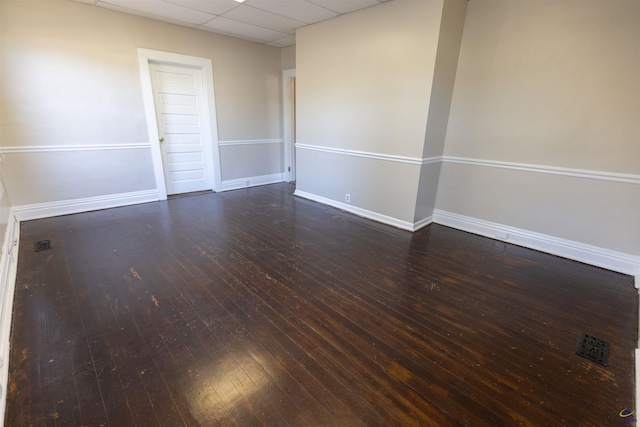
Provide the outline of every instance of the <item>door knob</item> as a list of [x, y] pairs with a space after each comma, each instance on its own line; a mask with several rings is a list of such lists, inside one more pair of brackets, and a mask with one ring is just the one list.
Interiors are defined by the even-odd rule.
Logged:
[[159, 137], [159, 141], [162, 142], [164, 141], [164, 137], [160, 136], [162, 137]]

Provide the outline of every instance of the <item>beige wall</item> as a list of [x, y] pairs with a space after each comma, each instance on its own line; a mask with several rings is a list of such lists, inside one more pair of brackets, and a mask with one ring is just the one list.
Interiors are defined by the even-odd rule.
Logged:
[[[221, 148], [223, 181], [282, 172], [280, 146], [258, 143], [253, 151], [244, 141], [282, 139], [281, 100], [282, 69], [298, 68], [298, 144], [325, 147], [325, 151], [298, 149], [298, 189], [339, 203], [350, 192], [353, 206], [413, 224], [429, 215], [434, 200], [437, 209], [640, 256], [640, 193], [636, 179], [640, 171], [640, 25], [640, 2], [633, 0], [574, 0], [552, 1], [465, 0], [397, 0], [298, 30], [297, 46], [279, 49], [136, 17], [64, 0], [3, 0], [0, 4], [0, 147], [12, 147], [0, 169], [6, 188], [0, 206], [20, 205], [138, 191], [155, 188], [148, 149], [90, 150], [93, 145], [148, 143], [137, 61], [136, 46], [211, 58], [213, 65], [219, 140], [241, 142]], [[630, 176], [633, 183], [602, 179], [589, 171]], [[444, 152], [445, 163], [421, 165], [412, 160], [437, 156]], [[541, 172], [496, 167], [496, 163], [542, 167]], [[456, 45], [465, 8], [466, 16], [459, 58]], [[46, 147], [83, 146], [75, 151], [51, 151]], [[586, 172], [587, 177], [559, 175], [568, 169]], [[451, 163], [451, 158], [472, 160], [475, 164]]]
[[282, 70], [292, 69], [296, 69], [296, 46], [295, 45], [288, 47], [281, 49], [281, 66]]
[[[469, 2], [445, 146], [445, 156], [541, 166], [548, 173], [499, 168], [489, 164], [473, 165], [444, 163], [437, 195], [437, 208], [468, 216], [640, 256], [640, 187], [636, 182], [640, 169], [640, 2], [634, 0], [588, 1], [581, 0], [547, 1], [482, 0]], [[590, 178], [565, 177], [559, 168], [637, 175], [635, 184]]]
[[[148, 142], [136, 48], [140, 47], [210, 58], [213, 64], [218, 132], [220, 141], [281, 139], [281, 58], [280, 49], [137, 17], [65, 0], [3, 0], [1, 4], [1, 86], [0, 124], [3, 130], [1, 144], [5, 147], [23, 147], [143, 143]], [[65, 154], [23, 150], [17, 154], [7, 154], [6, 165], [2, 172], [14, 204], [29, 204], [111, 194], [155, 187], [150, 153], [138, 150], [103, 152], [111, 171], [105, 171], [96, 161], [96, 154], [85, 150]], [[34, 174], [42, 173], [34, 169], [50, 162], [82, 162], [84, 166], [54, 167], [55, 172], [46, 176], [46, 195]], [[252, 168], [236, 156], [231, 159], [220, 156], [226, 170], [234, 170], [231, 162], [240, 161], [244, 170]], [[79, 174], [79, 169], [88, 169], [88, 174]], [[93, 173], [90, 165], [95, 165], [99, 173]]]
[[455, 79], [466, 14], [468, 0], [448, 0], [443, 3], [442, 20], [438, 42], [432, 89], [430, 96], [430, 107], [426, 125], [423, 157], [429, 158], [443, 155], [444, 146]]
[[594, 0], [532, 1], [484, 0], [469, 2], [467, 19], [455, 87], [455, 97], [448, 129], [445, 151], [447, 155], [603, 171], [640, 174], [640, 132], [639, 79], [640, 2], [633, 0]]
[[[6, 232], [10, 214], [10, 210], [12, 206], [10, 200], [0, 173], [0, 242], [4, 242]], [[2, 33], [2, 29], [4, 25], [4, 19], [0, 11], [0, 36]], [[0, 146], [3, 139], [3, 127], [0, 122]], [[0, 61], [0, 81], [2, 81], [3, 69]], [[3, 92], [0, 86], [0, 105], [2, 104]], [[4, 288], [5, 284], [0, 282], [0, 287]], [[0, 160], [0, 172], [3, 167]], [[4, 247], [3, 248], [3, 257], [6, 252]], [[1, 246], [4, 243], [0, 243]]]
[[[443, 153], [450, 109], [466, 13], [467, 0], [444, 0], [432, 87], [430, 97], [429, 106], [422, 157], [426, 158], [441, 157]], [[430, 217], [433, 213], [436, 201], [437, 189], [440, 170], [440, 163], [422, 165], [415, 212], [415, 221]]]
[[396, 155], [421, 157], [440, 27], [443, 1], [395, 0], [388, 3], [302, 28], [297, 33], [298, 131], [296, 139], [299, 143]]
[[[416, 198], [420, 169], [420, 164], [395, 162], [390, 156], [418, 159], [422, 158], [443, 5], [443, 1], [396, 0], [300, 29], [297, 33], [296, 49], [297, 91], [297, 143], [339, 150], [350, 150], [381, 155], [387, 159], [355, 157], [348, 154], [330, 153], [297, 149], [297, 189], [342, 202], [345, 194], [350, 192], [354, 206], [412, 223], [415, 216]], [[332, 178], [327, 177], [327, 162], [343, 166], [332, 168]], [[409, 199], [397, 202], [400, 195]]]

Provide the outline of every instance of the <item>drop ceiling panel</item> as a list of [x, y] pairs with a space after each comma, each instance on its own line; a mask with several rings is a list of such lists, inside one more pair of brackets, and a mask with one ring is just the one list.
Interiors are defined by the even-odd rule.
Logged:
[[338, 13], [306, 1], [292, 0], [248, 0], [245, 4], [264, 10], [309, 24], [322, 21], [339, 15]]
[[310, 2], [317, 5], [336, 12], [343, 14], [349, 13], [357, 10], [376, 5], [380, 3], [378, 0], [307, 0]]
[[266, 11], [247, 5], [242, 5], [225, 14], [225, 17], [231, 19], [261, 27], [290, 34], [294, 34], [296, 28], [306, 25], [306, 23], [292, 19]]
[[295, 35], [292, 35], [279, 39], [273, 41], [265, 44], [276, 47], [287, 47], [295, 44]]
[[216, 15], [221, 15], [239, 6], [240, 4], [233, 0], [165, 0], [165, 1], [192, 9]]
[[295, 44], [295, 30], [301, 27], [382, 3], [389, 0], [245, 0], [244, 4], [231, 0], [72, 0], [77, 2], [106, 8], [117, 11], [206, 31], [215, 32], [277, 47], [287, 47]]
[[142, 1], [120, 0], [108, 0], [104, 1], [100, 1], [99, 4], [104, 3], [131, 10], [131, 13], [140, 12], [160, 17], [167, 17], [173, 20], [196, 25], [204, 24], [214, 18], [215, 15], [199, 11], [178, 5], [161, 0], [146, 0]]
[[101, 7], [126, 14], [139, 16], [151, 19], [165, 22], [181, 26], [192, 28], [197, 28], [198, 25], [176, 20], [168, 17], [160, 16], [136, 10], [132, 10], [127, 8], [115, 5], [102, 2], [98, 1], [95, 5]]
[[255, 41], [273, 41], [287, 36], [288, 34], [236, 21], [223, 17], [217, 17], [206, 24], [202, 27], [212, 30], [218, 30], [226, 34], [244, 38], [249, 38]]

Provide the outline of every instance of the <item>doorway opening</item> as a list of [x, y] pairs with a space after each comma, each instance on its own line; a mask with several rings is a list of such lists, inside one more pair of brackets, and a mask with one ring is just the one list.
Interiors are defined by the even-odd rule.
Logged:
[[218, 190], [221, 185], [220, 164], [214, 95], [212, 63], [210, 59], [138, 48], [140, 71], [150, 145], [157, 187], [160, 199], [166, 199], [167, 195], [187, 193], [205, 190]]
[[296, 182], [296, 153], [295, 149], [296, 135], [296, 69], [283, 70], [283, 104], [284, 142], [284, 177], [286, 182]]

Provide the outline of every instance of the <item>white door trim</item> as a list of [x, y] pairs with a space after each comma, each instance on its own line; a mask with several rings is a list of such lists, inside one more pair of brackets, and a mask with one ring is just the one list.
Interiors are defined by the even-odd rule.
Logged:
[[144, 105], [153, 163], [156, 183], [160, 200], [166, 200], [167, 193], [163, 170], [162, 156], [159, 141], [158, 129], [155, 110], [149, 63], [152, 62], [195, 67], [202, 70], [205, 110], [208, 114], [204, 115], [205, 122], [203, 127], [205, 131], [204, 140], [210, 140], [211, 144], [205, 144], [205, 159], [206, 165], [212, 173], [213, 178], [212, 191], [218, 191], [221, 187], [221, 174], [214, 92], [212, 61], [210, 59], [191, 56], [142, 48], [137, 48]]
[[291, 91], [291, 80], [296, 77], [296, 69], [288, 69], [283, 71], [283, 110], [284, 162], [284, 178], [286, 182], [292, 181], [296, 175], [294, 157], [295, 159], [295, 148], [293, 130], [293, 120], [294, 116], [293, 105], [293, 95]]

